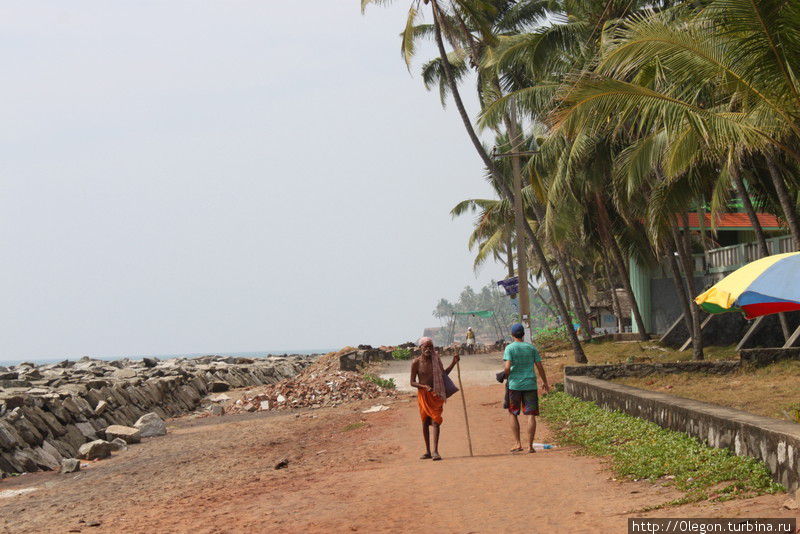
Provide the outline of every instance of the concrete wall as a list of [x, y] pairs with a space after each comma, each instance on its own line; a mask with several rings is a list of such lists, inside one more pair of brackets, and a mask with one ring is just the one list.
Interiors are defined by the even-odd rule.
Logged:
[[625, 377], [643, 377], [655, 374], [673, 374], [689, 372], [697, 372], [711, 374], [727, 374], [740, 369], [740, 361], [687, 361], [685, 362], [646, 363], [568, 366], [564, 370], [566, 376], [584, 376], [606, 380]]
[[756, 415], [707, 403], [639, 389], [585, 376], [565, 376], [565, 392], [586, 401], [592, 401], [605, 409], [621, 411], [631, 415], [652, 421], [663, 427], [687, 433], [714, 447], [731, 449], [736, 455], [753, 457], [765, 462], [771, 471], [774, 479], [793, 491], [800, 488], [800, 425]]
[[[673, 280], [668, 277], [650, 278], [651, 312], [651, 316], [650, 320], [652, 333], [663, 334], [683, 312]], [[698, 291], [702, 291], [706, 284], [706, 279], [702, 276], [695, 276], [695, 285]], [[659, 275], [664, 274], [659, 272]]]
[[[653, 268], [641, 265], [634, 259], [630, 257], [629, 264], [631, 285], [646, 327], [649, 333], [663, 334], [683, 312], [674, 283], [666, 268], [660, 267]], [[694, 276], [695, 287], [699, 291], [703, 290], [713, 282], [701, 273], [696, 272]], [[633, 332], [637, 331], [634, 321]]]

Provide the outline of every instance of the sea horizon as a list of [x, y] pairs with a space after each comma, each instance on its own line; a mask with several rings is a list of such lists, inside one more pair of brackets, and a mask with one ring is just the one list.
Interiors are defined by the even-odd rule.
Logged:
[[283, 349], [279, 350], [252, 351], [242, 352], [222, 352], [218, 351], [174, 354], [155, 354], [121, 355], [106, 356], [100, 355], [87, 355], [59, 357], [25, 358], [0, 360], [0, 366], [13, 366], [25, 362], [29, 362], [40, 365], [65, 361], [77, 361], [86, 356], [99, 360], [111, 361], [124, 359], [137, 360], [144, 358], [157, 358], [161, 360], [176, 358], [189, 358], [207, 356], [223, 356], [257, 358], [271, 356], [323, 354], [328, 353], [339, 349]]

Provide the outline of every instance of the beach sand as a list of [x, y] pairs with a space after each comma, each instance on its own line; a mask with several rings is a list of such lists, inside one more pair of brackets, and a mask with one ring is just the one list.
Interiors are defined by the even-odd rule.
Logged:
[[[675, 490], [646, 482], [615, 481], [600, 459], [578, 455], [570, 447], [530, 454], [509, 454], [510, 441], [506, 415], [501, 408], [502, 387], [490, 376], [501, 356], [465, 356], [462, 365], [476, 457], [469, 457], [460, 398], [456, 395], [446, 405], [440, 450], [445, 460], [437, 463], [417, 459], [423, 450], [416, 400], [408, 393], [393, 401], [378, 399], [299, 413], [263, 413], [171, 421], [168, 436], [150, 439], [72, 475], [41, 473], [0, 481], [0, 491], [38, 488], [31, 492], [0, 499], [0, 532], [190, 532], [194, 534], [233, 532], [544, 532], [626, 532], [629, 512], [671, 500], [679, 495]], [[652, 517], [711, 516], [777, 517], [797, 514], [780, 506], [788, 499], [785, 494], [719, 503], [700, 503], [639, 514]], [[536, 441], [550, 442], [550, 433], [541, 421]], [[365, 415], [361, 411], [381, 402], [391, 409]], [[385, 372], [401, 374], [403, 362], [390, 365]], [[273, 467], [285, 457], [288, 467], [277, 470]]]

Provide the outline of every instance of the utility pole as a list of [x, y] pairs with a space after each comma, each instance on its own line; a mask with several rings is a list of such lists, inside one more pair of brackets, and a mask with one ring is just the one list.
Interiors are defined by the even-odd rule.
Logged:
[[522, 198], [521, 170], [518, 156], [512, 156], [512, 169], [514, 177], [514, 207], [515, 229], [517, 241], [518, 276], [520, 321], [524, 326], [529, 340], [530, 334], [530, 306], [528, 284], [527, 249], [524, 229], [525, 219]]
[[520, 321], [525, 328], [529, 341], [531, 332], [530, 323], [530, 305], [528, 287], [527, 251], [524, 226], [526, 224], [522, 192], [522, 173], [520, 160], [521, 152], [520, 153], [521, 136], [516, 120], [516, 112], [512, 109], [510, 115], [506, 115], [506, 127], [512, 152], [503, 155], [511, 157], [514, 194], [514, 219], [517, 242], [517, 250], [519, 290], [519, 301]]

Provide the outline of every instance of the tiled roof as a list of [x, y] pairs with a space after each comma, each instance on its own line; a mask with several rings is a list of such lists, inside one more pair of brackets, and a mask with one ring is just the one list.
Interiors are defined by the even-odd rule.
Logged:
[[[718, 216], [716, 222], [717, 229], [745, 229], [752, 228], [748, 215], [745, 213], [725, 213]], [[775, 215], [764, 213], [757, 213], [756, 215], [763, 229], [782, 229], [780, 220]], [[689, 224], [691, 229], [699, 229], [699, 218], [697, 213], [688, 213]], [[705, 228], [711, 228], [711, 214], [706, 213], [704, 218]], [[682, 225], [682, 218], [678, 216], [679, 225]]]
[[[599, 308], [604, 308], [613, 309], [610, 291], [602, 291], [597, 294], [592, 302], [590, 302], [590, 308], [596, 309]], [[627, 293], [624, 289], [620, 288], [615, 289], [615, 290], [620, 306], [622, 314], [624, 318], [631, 318], [631, 303]]]

